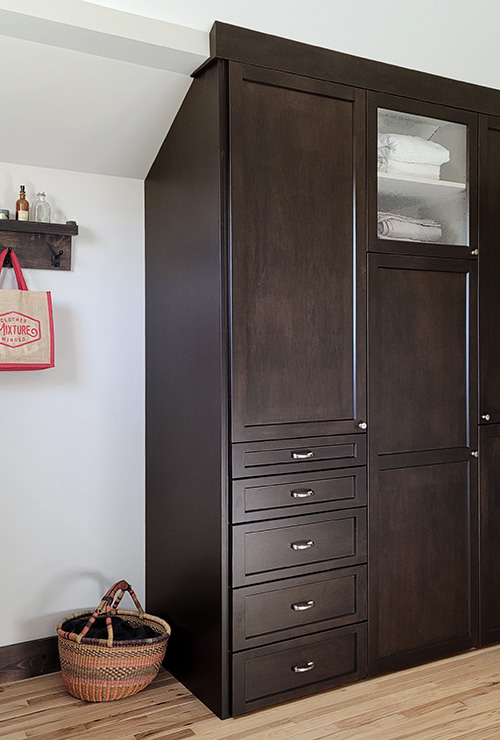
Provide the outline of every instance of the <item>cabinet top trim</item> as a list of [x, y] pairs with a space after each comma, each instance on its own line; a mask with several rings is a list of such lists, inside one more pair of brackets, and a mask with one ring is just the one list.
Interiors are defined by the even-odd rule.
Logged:
[[195, 74], [215, 59], [222, 59], [261, 66], [374, 91], [405, 96], [411, 91], [411, 98], [491, 115], [500, 116], [500, 91], [478, 85], [363, 58], [263, 33], [216, 21], [210, 33], [210, 58]]

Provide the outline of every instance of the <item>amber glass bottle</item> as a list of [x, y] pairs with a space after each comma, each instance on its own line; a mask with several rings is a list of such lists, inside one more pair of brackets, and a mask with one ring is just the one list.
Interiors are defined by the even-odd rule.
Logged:
[[20, 185], [20, 194], [19, 198], [16, 203], [16, 220], [25, 221], [29, 221], [29, 203], [26, 198], [25, 187], [24, 185]]

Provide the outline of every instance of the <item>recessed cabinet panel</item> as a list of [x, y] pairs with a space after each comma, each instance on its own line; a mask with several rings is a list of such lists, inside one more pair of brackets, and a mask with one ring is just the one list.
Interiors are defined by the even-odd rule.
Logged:
[[233, 441], [357, 432], [359, 422], [364, 420], [364, 362], [354, 354], [363, 350], [364, 324], [364, 270], [356, 271], [356, 243], [363, 250], [363, 225], [360, 196], [363, 180], [364, 145], [362, 138], [364, 95], [348, 88], [261, 69], [231, 65], [232, 322], [232, 427]]
[[377, 658], [380, 668], [396, 668], [415, 661], [411, 656], [414, 651], [452, 647], [454, 642], [457, 649], [473, 645], [477, 617], [475, 585], [473, 545], [475, 541], [473, 524], [476, 508], [474, 494], [476, 487], [470, 469], [475, 476], [477, 463], [459, 462], [386, 470], [379, 473], [374, 487], [373, 504], [373, 525], [378, 535], [372, 563], [374, 582], [378, 582], [372, 605], [374, 627], [378, 644]]
[[480, 423], [500, 423], [500, 417], [500, 262], [500, 118], [490, 118], [483, 116], [480, 123], [480, 194], [481, 198], [480, 221], [480, 309], [479, 320], [480, 342], [480, 404], [479, 417]]
[[473, 262], [467, 261], [372, 255], [370, 259], [370, 297], [371, 425], [373, 437], [372, 450], [379, 458], [400, 453], [428, 452], [453, 448], [468, 448], [471, 436], [471, 417], [474, 418], [475, 402], [474, 384], [476, 361], [475, 343], [476, 267]]

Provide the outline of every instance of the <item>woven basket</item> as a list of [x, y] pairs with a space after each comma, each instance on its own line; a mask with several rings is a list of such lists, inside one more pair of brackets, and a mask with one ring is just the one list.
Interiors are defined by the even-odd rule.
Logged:
[[[59, 653], [62, 675], [66, 689], [73, 696], [91, 702], [111, 701], [135, 694], [148, 686], [157, 674], [165, 655], [171, 628], [164, 620], [145, 613], [130, 585], [125, 581], [120, 581], [110, 588], [94, 612], [83, 611], [66, 617], [57, 625]], [[157, 632], [157, 636], [145, 639], [114, 641], [111, 616], [125, 617], [134, 626], [147, 626]], [[85, 637], [97, 618], [106, 615], [107, 640]], [[64, 626], [70, 619], [89, 616], [89, 620], [80, 634], [65, 631]], [[137, 612], [117, 609], [125, 591], [129, 592], [137, 608]], [[113, 603], [118, 590], [120, 592]]]

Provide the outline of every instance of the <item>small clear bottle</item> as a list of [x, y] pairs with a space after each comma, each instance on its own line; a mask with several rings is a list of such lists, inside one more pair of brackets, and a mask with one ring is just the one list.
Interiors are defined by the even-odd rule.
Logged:
[[51, 209], [49, 204], [46, 200], [46, 194], [43, 192], [39, 192], [37, 195], [37, 199], [33, 205], [34, 221], [37, 222], [42, 222], [46, 223], [50, 222], [51, 214]]

